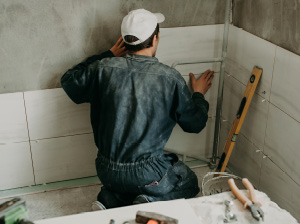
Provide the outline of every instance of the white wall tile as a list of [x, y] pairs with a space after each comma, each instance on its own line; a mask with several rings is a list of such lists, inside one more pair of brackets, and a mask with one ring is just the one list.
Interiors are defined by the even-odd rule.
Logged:
[[[272, 77], [273, 67], [275, 55], [276, 45], [273, 44], [243, 30], [233, 26], [230, 26], [228, 49], [226, 61], [226, 72], [233, 76], [246, 85], [247, 85], [250, 76], [254, 66], [258, 66], [263, 68], [263, 73], [256, 92], [263, 97], [269, 100], [270, 94]], [[265, 94], [262, 93], [265, 91]]]
[[97, 149], [94, 143], [93, 134], [83, 134], [85, 135], [80, 135], [56, 138], [33, 141], [31, 142], [33, 162], [35, 173], [36, 183], [40, 184], [71, 179], [86, 177], [96, 175], [95, 161], [97, 154]]
[[5, 143], [18, 142], [27, 141], [29, 140], [27, 126], [25, 110], [23, 97], [23, 93], [13, 93], [9, 94], [0, 94], [0, 103], [1, 107], [0, 114], [0, 143]]
[[267, 126], [266, 137], [265, 144], [264, 153], [268, 155], [274, 163], [275, 163], [290, 176], [300, 185], [300, 172], [299, 174], [300, 166], [300, 149], [299, 145], [300, 129], [300, 123], [295, 120], [286, 114], [276, 107], [270, 104], [269, 115]]
[[[263, 156], [262, 153], [257, 151], [258, 149], [248, 139], [247, 140], [243, 134], [239, 134], [237, 141], [234, 147], [227, 166], [232, 170], [234, 174], [239, 176], [243, 178], [248, 178], [254, 186], [258, 187], [259, 185], [260, 172], [262, 159]], [[220, 147], [222, 151], [220, 154], [220, 156], [223, 152], [224, 147], [231, 128], [228, 123], [224, 123], [221, 128], [221, 138], [220, 143], [221, 143]]]
[[[159, 60], [161, 62], [170, 66], [176, 62], [185, 62], [196, 61], [201, 59], [212, 58], [216, 58], [221, 56], [222, 45], [223, 25], [211, 25], [207, 26], [195, 26], [187, 27], [165, 28], [160, 29], [160, 41], [158, 47], [156, 56]], [[198, 69], [203, 70], [203, 71], [209, 68], [212, 69], [212, 64], [198, 64]], [[180, 67], [179, 65], [176, 69]]]
[[300, 186], [297, 184], [269, 159], [263, 159], [261, 172], [260, 185], [259, 190], [263, 191], [269, 196], [271, 200], [278, 204], [281, 208], [285, 209], [289, 212], [300, 222]]
[[202, 130], [199, 134], [187, 133], [182, 130], [179, 125], [176, 125], [169, 140], [168, 141], [165, 148], [168, 151], [175, 152], [181, 154], [183, 153], [188, 156], [195, 158], [201, 159], [205, 159], [212, 156], [212, 151], [213, 145], [214, 129], [214, 125], [215, 119], [208, 119], [206, 128]]
[[34, 179], [32, 165], [30, 149], [29, 142], [22, 142], [20, 143], [14, 143], [0, 144], [0, 171], [1, 169], [0, 176], [0, 190], [27, 186], [34, 185]]
[[89, 115], [89, 104], [82, 104], [78, 105], [72, 102], [66, 94], [63, 89], [57, 87], [57, 89], [33, 91], [27, 92], [24, 93], [28, 120], [30, 139], [32, 140], [79, 134], [92, 132]]
[[[257, 94], [254, 94], [240, 132], [244, 134], [251, 142], [260, 149], [263, 150], [266, 126], [267, 122], [268, 110], [268, 106], [269, 102]], [[245, 85], [241, 83], [231, 76], [225, 75], [224, 88], [223, 94], [222, 113], [223, 118], [231, 124], [234, 122], [238, 110], [242, 99], [246, 89]]]
[[291, 52], [277, 46], [276, 54], [276, 58], [273, 77], [272, 87], [270, 101], [288, 114], [290, 115], [300, 122], [300, 61], [300, 56], [297, 55]]

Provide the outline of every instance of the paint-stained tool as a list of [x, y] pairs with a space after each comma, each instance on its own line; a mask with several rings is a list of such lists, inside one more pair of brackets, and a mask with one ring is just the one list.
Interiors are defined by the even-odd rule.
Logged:
[[14, 199], [7, 201], [1, 204], [0, 205], [0, 224], [34, 224], [26, 219], [28, 219], [28, 216], [26, 208], [25, 201], [19, 198], [14, 198]]
[[173, 218], [156, 213], [152, 212], [138, 211], [136, 215], [136, 219], [134, 220], [138, 223], [145, 224], [178, 224], [178, 220]]
[[228, 180], [228, 183], [234, 195], [240, 200], [244, 207], [245, 208], [249, 208], [253, 217], [258, 221], [259, 221], [261, 217], [263, 221], [264, 219], [264, 213], [260, 207], [261, 205], [261, 203], [257, 200], [254, 188], [247, 178], [243, 178], [242, 181], [245, 187], [248, 189], [249, 193], [250, 200], [239, 190], [235, 184], [234, 180], [232, 178]]
[[111, 219], [109, 223], [110, 224], [115, 224], [115, 220], [113, 219]]
[[[237, 137], [239, 133], [250, 105], [252, 99], [262, 74], [262, 69], [258, 67], [254, 67], [243, 97], [234, 122], [227, 140], [224, 148], [223, 153], [219, 161], [219, 163], [216, 169], [216, 172], [224, 172], [226, 168], [228, 162], [236, 141], [237, 141]], [[216, 175], [214, 176], [218, 176], [220, 175]]]

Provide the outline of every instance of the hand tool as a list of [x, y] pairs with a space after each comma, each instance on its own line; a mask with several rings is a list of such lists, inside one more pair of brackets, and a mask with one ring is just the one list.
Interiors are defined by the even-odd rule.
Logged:
[[[223, 153], [219, 161], [219, 163], [216, 169], [216, 172], [224, 172], [226, 168], [228, 162], [236, 141], [241, 128], [245, 118], [247, 112], [254, 94], [259, 81], [262, 74], [263, 69], [256, 67], [254, 67], [243, 97], [234, 122], [229, 135], [223, 151]], [[220, 175], [216, 175], [214, 176], [218, 176]]]
[[19, 198], [14, 198], [14, 199], [7, 201], [1, 204], [0, 205], [0, 224], [32, 224], [32, 222], [28, 221], [27, 222], [28, 217], [27, 210], [26, 211], [25, 201]]
[[152, 212], [138, 211], [136, 215], [136, 219], [134, 220], [138, 223], [145, 224], [178, 224], [178, 220], [173, 218], [156, 213]]
[[264, 219], [264, 213], [261, 208], [260, 209], [261, 204], [257, 199], [256, 197], [254, 188], [247, 178], [243, 178], [242, 181], [245, 187], [248, 189], [249, 193], [250, 200], [243, 194], [241, 192], [237, 187], [235, 184], [234, 180], [232, 178], [228, 180], [228, 181], [230, 188], [234, 195], [241, 201], [244, 206], [244, 208], [249, 208], [254, 218], [259, 221], [261, 217], [263, 221]]
[[111, 219], [109, 223], [110, 224], [115, 224], [115, 220], [113, 219]]

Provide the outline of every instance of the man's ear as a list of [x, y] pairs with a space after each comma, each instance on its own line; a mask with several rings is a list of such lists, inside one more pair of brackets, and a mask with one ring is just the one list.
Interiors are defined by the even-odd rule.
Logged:
[[153, 35], [155, 36], [153, 37], [151, 47], [153, 47], [155, 42], [157, 39], [157, 35]]

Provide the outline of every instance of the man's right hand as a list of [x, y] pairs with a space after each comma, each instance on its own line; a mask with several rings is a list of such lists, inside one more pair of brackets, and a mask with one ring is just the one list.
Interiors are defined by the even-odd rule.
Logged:
[[124, 43], [122, 36], [121, 36], [115, 44], [110, 50], [116, 58], [117, 57], [121, 57], [128, 53], [129, 51], [125, 48]]
[[198, 80], [197, 81], [193, 73], [191, 73], [189, 74], [191, 82], [193, 92], [199, 92], [205, 95], [208, 90], [211, 86], [212, 84], [212, 80], [214, 77], [214, 71], [208, 70], [204, 72]]

